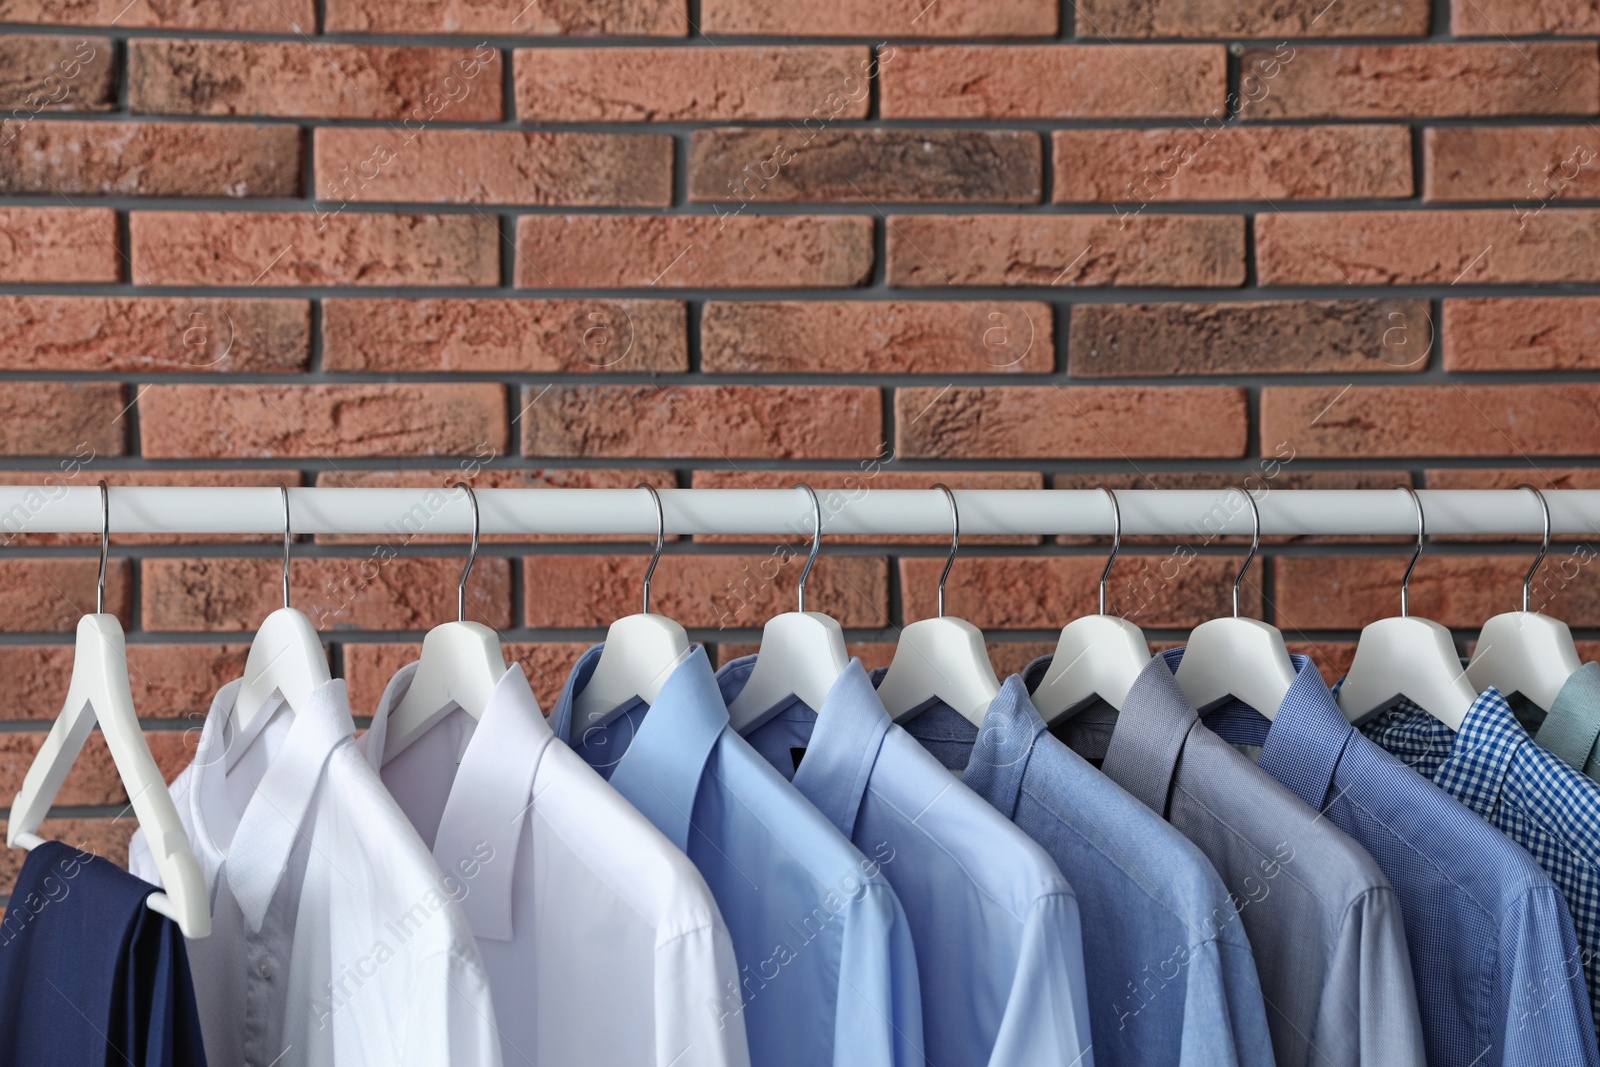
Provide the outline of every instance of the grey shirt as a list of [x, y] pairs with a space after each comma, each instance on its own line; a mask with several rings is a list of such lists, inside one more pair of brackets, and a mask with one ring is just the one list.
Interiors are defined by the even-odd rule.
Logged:
[[1563, 685], [1547, 714], [1541, 711], [1525, 700], [1511, 699], [1517, 717], [1539, 745], [1560, 758], [1564, 762], [1593, 780], [1600, 781], [1600, 664], [1586, 663], [1571, 675]]
[[1359, 845], [1202, 724], [1172, 677], [1182, 649], [1153, 658], [1128, 694], [1121, 714], [1101, 703], [1052, 728], [1067, 744], [1186, 835], [1216, 867], [1237, 909], [1217, 922], [1242, 921], [1255, 957], [1278, 1067], [1403, 1067], [1426, 1064], [1421, 1024], [1397, 898], [1381, 870]]

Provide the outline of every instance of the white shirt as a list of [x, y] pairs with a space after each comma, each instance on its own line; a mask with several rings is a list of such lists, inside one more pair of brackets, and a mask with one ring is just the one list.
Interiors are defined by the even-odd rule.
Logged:
[[[344, 681], [336, 679], [316, 690], [297, 714], [279, 704], [263, 711], [273, 718], [229, 769], [223, 725], [236, 700], [239, 681], [223, 686], [211, 705], [194, 759], [170, 789], [212, 896], [211, 936], [187, 943], [208, 1062], [243, 1067], [500, 1067], [499, 1045], [486, 973], [465, 918], [420, 839], [356, 747]], [[130, 870], [149, 881], [160, 880], [141, 830], [130, 844]]]
[[749, 1067], [742, 1015], [719, 1010], [722, 996], [740, 979], [730, 938], [709, 888], [692, 862], [575, 753], [554, 739], [520, 666], [507, 668], [479, 722], [454, 706], [444, 718], [382, 766], [389, 715], [409, 689], [417, 664], [410, 664], [392, 678], [360, 744], [446, 873], [459, 882], [458, 894], [490, 975], [507, 1067]]

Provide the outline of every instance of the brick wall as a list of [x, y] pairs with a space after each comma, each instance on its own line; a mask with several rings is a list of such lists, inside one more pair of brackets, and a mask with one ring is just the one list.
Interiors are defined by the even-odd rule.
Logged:
[[[0, 0], [0, 480], [82, 484], [442, 485], [466, 474], [479, 486], [973, 486], [1511, 487], [1600, 487], [1600, 354], [1600, 9], [1593, 0], [831, 0], [614, 0], [584, 5], [545, 0]], [[238, 673], [251, 628], [277, 601], [274, 540], [118, 538], [107, 600], [129, 628], [135, 692], [158, 758], [175, 772], [214, 687]], [[297, 548], [295, 600], [319, 618], [360, 714], [429, 626], [451, 616], [460, 540], [420, 533], [384, 545], [330, 537]], [[640, 544], [489, 539], [470, 587], [470, 614], [502, 630], [548, 704], [575, 653], [638, 602]], [[74, 620], [94, 602], [93, 539], [30, 535], [0, 548], [0, 804], [12, 794], [64, 692]], [[972, 538], [950, 581], [950, 608], [987, 629], [1002, 673], [1047, 647], [1062, 622], [1092, 607], [1100, 544]], [[1393, 612], [1403, 544], [1270, 544], [1246, 600], [1336, 675], [1362, 623]], [[657, 604], [726, 654], [749, 649], [767, 615], [790, 607], [796, 570], [768, 538], [675, 543], [656, 576]], [[813, 603], [841, 619], [869, 663], [886, 661], [899, 623], [931, 613], [939, 539], [837, 540], [814, 574]], [[1239, 546], [1194, 540], [1181, 556], [1164, 543], [1131, 544], [1115, 576], [1118, 604], [1163, 643], [1225, 608]], [[1463, 631], [1514, 605], [1528, 546], [1465, 541], [1437, 545], [1414, 582], [1414, 608]], [[63, 790], [64, 834], [118, 857], [130, 828], [109, 757], [94, 743]], [[1564, 546], [1545, 603], [1588, 638], [1600, 638], [1600, 590], [1579, 570], [1588, 548]], [[19, 860], [0, 856], [0, 889]]]

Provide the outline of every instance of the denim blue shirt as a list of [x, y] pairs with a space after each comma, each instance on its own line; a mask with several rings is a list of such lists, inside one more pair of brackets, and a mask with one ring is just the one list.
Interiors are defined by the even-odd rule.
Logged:
[[908, 721], [905, 728], [966, 784], [1048, 850], [1076, 889], [1081, 912], [1092, 1031], [1099, 1067], [1143, 1067], [1154, 1063], [1185, 1067], [1272, 1067], [1274, 1060], [1258, 975], [1247, 938], [1219, 875], [1194, 844], [1048, 732], [1020, 677], [1013, 675], [988, 708], [980, 729], [948, 707], [929, 710]]
[[1561, 895], [1528, 853], [1349, 724], [1308, 656], [1292, 656], [1297, 674], [1273, 722], [1237, 700], [1204, 715], [1204, 723], [1227, 741], [1261, 748], [1258, 765], [1361, 844], [1383, 869], [1398, 897], [1418, 996], [1429, 1063], [1434, 1067], [1569, 1064], [1593, 1067], [1600, 1061], [1593, 1024], [1580, 986], [1575, 996], [1567, 972], [1578, 957], [1574, 929]]
[[597, 644], [578, 660], [552, 713], [553, 729], [695, 862], [713, 893], [732, 940], [740, 968], [740, 988], [729, 989], [722, 1003], [705, 1006], [720, 1017], [743, 1010], [752, 1064], [775, 1067], [922, 1065], [922, 1019], [915, 953], [901, 906], [883, 873], [896, 856], [891, 849], [863, 854], [734, 731], [704, 649], [698, 646], [671, 674], [651, 707], [636, 699], [611, 723], [579, 730], [574, 727], [573, 699], [589, 681], [604, 646]]
[[[1078, 906], [1073, 890], [1047, 853], [954, 777], [902, 729], [892, 723], [859, 661], [854, 659], [815, 711], [794, 700], [749, 734], [751, 743], [866, 854], [883, 856], [882, 871], [896, 890], [909, 919], [921, 980], [926, 1060], [936, 1067], [1089, 1067], [1093, 1062]], [[745, 685], [756, 659], [753, 655], [728, 663], [719, 674], [723, 695], [731, 701]]]

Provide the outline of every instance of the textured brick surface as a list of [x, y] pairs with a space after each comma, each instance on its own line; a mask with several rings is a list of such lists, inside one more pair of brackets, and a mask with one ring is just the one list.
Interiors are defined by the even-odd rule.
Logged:
[[867, 48], [847, 46], [787, 47], [719, 46], [715, 49], [605, 48], [517, 49], [514, 66], [517, 114], [523, 120], [544, 122], [753, 120], [758, 119], [815, 119], [823, 122], [866, 117], [869, 81], [872, 64]]
[[232, 0], [224, 5], [203, 0], [143, 0], [131, 4], [124, 0], [0, 0], [0, 22], [139, 28], [225, 30], [283, 34], [315, 32], [316, 16], [312, 0]]
[[0, 369], [15, 371], [174, 372], [281, 372], [306, 370], [310, 354], [310, 303], [288, 299], [227, 299], [146, 297], [0, 296], [0, 317], [8, 326], [0, 336]]
[[1427, 177], [1424, 193], [1429, 200], [1511, 200], [1518, 218], [1534, 215], [1544, 205], [1562, 198], [1593, 199], [1600, 195], [1600, 137], [1588, 126], [1468, 127], [1428, 129], [1424, 136], [1424, 167]]
[[121, 260], [114, 212], [98, 208], [78, 209], [62, 207], [0, 207], [0, 268], [0, 283], [35, 283], [44, 282], [93, 283], [114, 282], [121, 279]]
[[1204, 126], [1192, 130], [1060, 130], [1053, 134], [1054, 201], [1060, 202], [1142, 203], [1171, 201], [1405, 198], [1412, 194], [1409, 130], [1398, 126], [1365, 126], [1245, 128]]
[[[0, 562], [0, 632], [72, 634], [82, 614], [93, 612], [95, 606], [98, 565], [95, 559], [72, 559], [2, 558]], [[113, 559], [108, 562], [104, 610], [127, 620], [131, 605], [130, 568], [125, 560]], [[0, 789], [0, 796], [11, 796]]]
[[[25, 124], [12, 139], [0, 135], [0, 193], [43, 195], [127, 195], [181, 197], [293, 197], [300, 191], [301, 131], [291, 126], [225, 126], [213, 124], [40, 121]], [[172, 167], [173, 159], [186, 160], [182, 168]]]
[[1056, 46], [903, 46], [880, 63], [881, 112], [885, 118], [1198, 118], [1223, 105], [1226, 91], [1226, 58], [1221, 45], [1145, 45], [1110, 47]]
[[503, 451], [508, 438], [503, 385], [487, 383], [436, 385], [243, 386], [159, 385], [147, 388], [141, 401], [143, 453], [152, 458], [235, 458], [320, 457], [329, 454], [383, 456], [470, 455], [482, 449]]
[[[345, 671], [352, 710], [358, 716], [372, 714], [389, 681], [402, 666], [419, 661], [421, 642], [390, 642], [379, 644], [345, 644], [343, 648]], [[573, 665], [590, 646], [590, 642], [548, 642], [528, 643], [506, 642], [501, 646], [507, 663], [521, 665], [545, 715], [550, 714]]]
[[927, 4], [925, 0], [809, 0], [799, 3], [776, 4], [761, 0], [703, 0], [701, 7], [701, 28], [705, 33], [734, 35], [857, 36], [880, 39], [887, 35], [894, 38], [957, 37], [1053, 36], [1059, 27], [1057, 5], [1047, 0], [997, 0], [984, 4]]
[[563, 0], [472, 0], [330, 0], [326, 5], [325, 23], [327, 32], [412, 33], [425, 26], [432, 32], [483, 35], [553, 35], [682, 36], [688, 28], [684, 0], [606, 0], [596, 3], [576, 4]]
[[1261, 37], [1421, 36], [1428, 33], [1430, 7], [1428, 0], [1345, 0], [1329, 5], [1323, 0], [1234, 0], [1194, 3], [1171, 0], [1078, 0], [1074, 10], [1078, 35], [1116, 37]]
[[969, 130], [846, 130], [738, 129], [695, 131], [691, 138], [689, 191], [695, 201], [777, 201], [1038, 203], [1041, 195], [1042, 151], [1038, 135], [1030, 132]]
[[[40, 827], [39, 834], [46, 839], [61, 841], [81, 850], [106, 859], [121, 866], [126, 866], [128, 843], [138, 824], [132, 817], [119, 819], [47, 818]], [[0, 852], [0, 895], [10, 892], [28, 852], [7, 848]], [[5, 832], [8, 820], [0, 819], [0, 835]], [[0, 919], [5, 913], [0, 909]]]
[[1244, 220], [1225, 216], [1144, 216], [1118, 221], [1114, 216], [1076, 217], [1028, 215], [942, 216], [892, 216], [888, 221], [888, 276], [892, 286], [989, 286], [994, 285], [1188, 287], [1238, 286], [1244, 279]]
[[71, 457], [79, 462], [99, 456], [115, 456], [125, 453], [128, 425], [124, 417], [129, 403], [123, 387], [115, 383], [15, 382], [0, 390], [0, 456], [52, 456]]
[[1450, 30], [1458, 35], [1502, 38], [1507, 35], [1560, 34], [1600, 34], [1600, 8], [1591, 0], [1451, 0]]
[[1216, 374], [1256, 375], [1277, 373], [1421, 371], [1428, 365], [1432, 328], [1429, 305], [1426, 300], [1384, 299], [1341, 301], [1274, 301], [1242, 303], [1095, 304], [1074, 308], [1069, 335], [1070, 369], [1075, 376], [1099, 377]]
[[701, 316], [702, 369], [712, 373], [914, 373], [918, 374], [1043, 373], [1054, 369], [1054, 333], [1050, 306], [1039, 302], [890, 302], [868, 301], [810, 302], [718, 302], [707, 303]]
[[[204, 715], [217, 688], [242, 675], [249, 644], [129, 644], [127, 651], [128, 675], [136, 709], [143, 719], [198, 719]], [[0, 649], [0, 666], [9, 682], [0, 696], [0, 721], [10, 720], [51, 722], [63, 708], [75, 653], [70, 645], [46, 646], [8, 646]]]
[[[8, 143], [11, 136], [34, 115], [42, 112], [110, 110], [116, 103], [116, 64], [110, 38], [94, 36], [18, 35], [0, 34], [0, 106], [12, 112], [0, 120], [0, 143]], [[0, 5], [0, 21], [6, 21], [5, 6]]]
[[1492, 298], [1445, 300], [1442, 330], [1447, 371], [1575, 371], [1600, 369], [1600, 298], [1575, 296], [1564, 298]]

